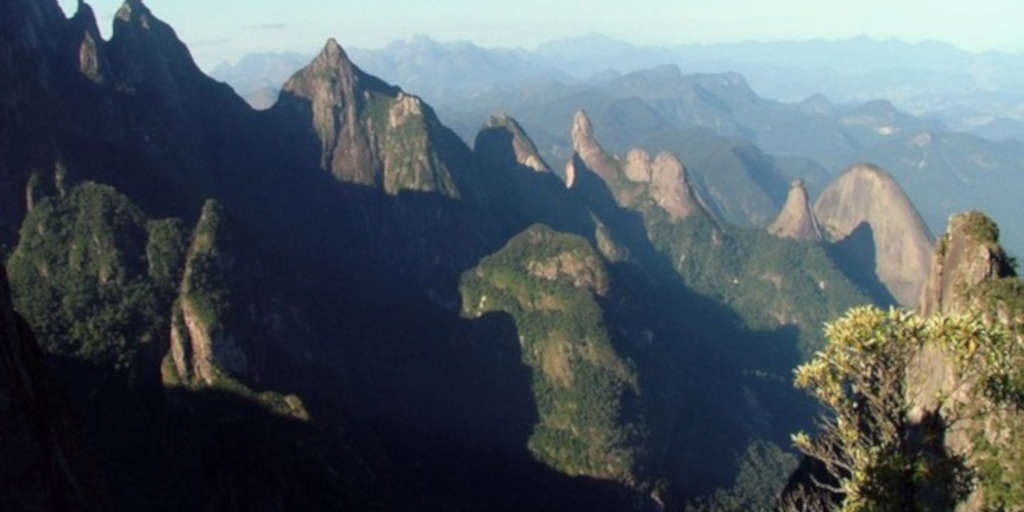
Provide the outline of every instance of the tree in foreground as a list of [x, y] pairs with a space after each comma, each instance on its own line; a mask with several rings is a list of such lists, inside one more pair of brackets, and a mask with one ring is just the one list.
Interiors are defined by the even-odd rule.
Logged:
[[[816, 437], [801, 432], [792, 438], [799, 451], [819, 462], [827, 476], [812, 477], [815, 489], [803, 490], [831, 493], [833, 505], [821, 505], [827, 501], [807, 499], [789, 504], [787, 508], [811, 510], [828, 507], [844, 512], [950, 510], [970, 493], [973, 482], [968, 453], [948, 453], [945, 438], [953, 424], [963, 419], [967, 409], [977, 414], [987, 413], [976, 406], [967, 408], [971, 394], [964, 389], [987, 388], [990, 382], [1006, 382], [1005, 367], [984, 364], [984, 360], [1002, 359], [1015, 350], [1010, 336], [1001, 324], [984, 321], [980, 316], [952, 315], [924, 319], [911, 312], [864, 307], [855, 309], [825, 327], [829, 345], [796, 371], [795, 385], [809, 391], [825, 408]], [[942, 357], [957, 381], [966, 385], [963, 389], [936, 391], [947, 395], [939, 398], [940, 407], [926, 412], [915, 411], [912, 371], [921, 364], [920, 356], [930, 347], [954, 357]], [[813, 508], [799, 505], [814, 502]]]

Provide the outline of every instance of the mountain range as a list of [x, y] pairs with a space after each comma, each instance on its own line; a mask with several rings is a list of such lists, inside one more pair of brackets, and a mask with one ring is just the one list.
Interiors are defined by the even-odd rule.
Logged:
[[[1003, 184], [1019, 182], [1024, 172], [1024, 149], [1015, 130], [1020, 101], [1013, 99], [1014, 56], [995, 54], [974, 54], [936, 43], [909, 44], [858, 39], [836, 42], [775, 43], [658, 48], [641, 48], [597, 35], [544, 44], [535, 51], [480, 48], [469, 43], [440, 43], [421, 36], [377, 50], [357, 50], [352, 53], [379, 77], [413, 87], [438, 106], [439, 116], [468, 142], [491, 112], [504, 111], [520, 120], [549, 160], [563, 163], [569, 156], [569, 134], [560, 128], [576, 108], [586, 108], [612, 152], [623, 152], [634, 146], [672, 151], [687, 160], [716, 210], [732, 223], [764, 227], [781, 205], [791, 179], [803, 179], [813, 195], [851, 162], [868, 162], [886, 169], [901, 181], [933, 232], [941, 232], [952, 213], [982, 207], [1004, 226], [1004, 243], [1015, 254], [1024, 250], [1024, 233], [1014, 223], [1017, 199]], [[246, 83], [237, 77], [259, 77], [262, 69], [243, 63], [222, 66], [212, 73], [246, 95]], [[249, 97], [258, 106], [268, 106], [274, 94], [265, 87]], [[710, 183], [707, 167], [722, 175], [724, 183]], [[916, 93], [894, 93], [888, 79]], [[265, 76], [265, 83], [283, 83], [284, 65], [279, 76]], [[975, 75], [953, 79], [942, 74], [962, 73], [967, 68]], [[841, 72], [828, 68], [827, 63], [846, 62]], [[255, 61], [275, 61], [274, 55], [250, 56]], [[937, 97], [960, 95], [926, 103], [918, 97]], [[771, 65], [786, 72], [763, 73]], [[772, 94], [774, 84], [789, 95]], [[945, 93], [925, 89], [951, 86]]]
[[[759, 99], [736, 74], [687, 76], [670, 67], [568, 87], [541, 85], [534, 109], [508, 109], [448, 127], [455, 111], [435, 111], [429, 101], [373, 75], [334, 38], [287, 77], [267, 109], [254, 109], [227, 85], [203, 74], [176, 33], [140, 0], [126, 0], [114, 16], [112, 38], [100, 38], [94, 11], [83, 1], [68, 19], [54, 0], [13, 0], [0, 23], [0, 245], [5, 264], [0, 286], [0, 441], [12, 464], [0, 468], [0, 507], [16, 510], [331, 510], [342, 508], [385, 510], [747, 510], [771, 505], [800, 463], [788, 449], [790, 433], [809, 426], [818, 408], [791, 384], [793, 368], [825, 346], [821, 324], [858, 304], [917, 306], [930, 277], [927, 256], [938, 249], [899, 173], [859, 164], [835, 174], [805, 157], [767, 155], [743, 137], [771, 141], [768, 117], [793, 106]], [[830, 111], [818, 121], [856, 146], [920, 133], [921, 121], [876, 104], [892, 133], [878, 133], [872, 105]], [[506, 52], [509, 69], [525, 60], [519, 52]], [[491, 99], [466, 102], [475, 116]]]
[[[929, 118], [937, 118], [958, 129], [984, 136], [1021, 138], [1019, 121], [1024, 120], [1024, 97], [1018, 92], [1024, 79], [1021, 56], [996, 52], [974, 53], [939, 42], [908, 43], [896, 40], [876, 40], [864, 37], [832, 41], [826, 40], [639, 46], [597, 34], [590, 34], [546, 42], [533, 50], [480, 47], [468, 42], [439, 42], [422, 35], [393, 42], [381, 49], [353, 49], [352, 54], [370, 72], [422, 92], [423, 96], [443, 110], [457, 94], [548, 81], [583, 83], [665, 65], [675, 65], [689, 73], [737, 72], [745, 76], [760, 96], [793, 103], [821, 94], [840, 104], [860, 103], [883, 98], [914, 114]], [[235, 64], [224, 63], [212, 71], [213, 77], [230, 82], [243, 95], [264, 87], [278, 88], [290, 72], [273, 68], [283, 63], [301, 64], [294, 54], [251, 54]], [[426, 64], [459, 74], [423, 72]], [[461, 80], [444, 80], [455, 75]]]

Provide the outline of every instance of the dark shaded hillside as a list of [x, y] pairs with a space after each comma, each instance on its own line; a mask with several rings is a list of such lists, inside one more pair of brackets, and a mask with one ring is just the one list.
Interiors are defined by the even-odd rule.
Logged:
[[72, 409], [62, 386], [56, 382], [42, 352], [26, 322], [14, 312], [5, 270], [0, 269], [0, 448], [4, 455], [4, 463], [0, 471], [0, 505], [6, 510], [108, 510], [110, 505], [108, 484], [83, 433], [78, 415]]

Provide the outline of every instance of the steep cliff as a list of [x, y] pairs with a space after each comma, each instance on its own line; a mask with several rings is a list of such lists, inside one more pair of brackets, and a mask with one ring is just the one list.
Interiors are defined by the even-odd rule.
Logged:
[[925, 315], [946, 314], [965, 311], [971, 308], [972, 292], [984, 283], [1015, 275], [1010, 259], [999, 243], [999, 230], [993, 221], [980, 212], [972, 211], [951, 216], [946, 234], [939, 239], [934, 253], [929, 276], [921, 295], [920, 310]]
[[308, 329], [281, 301], [252, 292], [252, 284], [259, 276], [240, 241], [240, 228], [232, 223], [222, 206], [214, 201], [207, 201], [192, 235], [192, 241], [184, 263], [179, 293], [170, 314], [170, 348], [162, 366], [162, 381], [169, 387], [182, 386], [193, 389], [223, 388], [253, 399], [283, 415], [305, 420], [309, 417], [301, 398], [269, 391], [258, 393], [251, 390], [273, 381], [273, 376], [267, 376], [269, 358], [293, 357], [300, 360], [311, 357], [309, 347], [293, 343], [289, 346], [285, 340], [302, 333], [312, 342]]
[[823, 237], [817, 221], [811, 208], [807, 191], [802, 180], [795, 180], [792, 184], [785, 204], [777, 217], [768, 228], [769, 233], [782, 238], [788, 238], [801, 241], [822, 241]]
[[[550, 168], [540, 155], [539, 151], [533, 141], [514, 118], [503, 113], [492, 116], [485, 124], [478, 136], [474, 145], [475, 151], [484, 158], [493, 160], [494, 164], [507, 166], [512, 165], [518, 165], [539, 172], [551, 172]], [[510, 153], [506, 148], [512, 148]]]
[[855, 165], [846, 171], [822, 192], [814, 206], [814, 213], [826, 238], [852, 252], [873, 257], [877, 277], [900, 303], [909, 307], [915, 307], [928, 274], [933, 243], [929, 230], [909, 199], [893, 178], [880, 169], [870, 165]]
[[933, 343], [924, 345], [909, 372], [910, 418], [918, 422], [931, 415], [946, 421], [942, 447], [962, 457], [975, 473], [975, 485], [956, 510], [963, 512], [990, 510], [1015, 510], [1024, 505], [1024, 463], [1020, 463], [1024, 448], [1015, 434], [1024, 428], [1024, 403], [1021, 399], [1022, 376], [1019, 370], [1024, 358], [1020, 343], [1024, 338], [1024, 285], [1016, 276], [1015, 264], [999, 244], [999, 229], [993, 221], [980, 212], [972, 211], [951, 216], [947, 233], [940, 238], [934, 255], [929, 278], [921, 296], [921, 314], [926, 316], [973, 315], [982, 323], [997, 326], [1001, 333], [1000, 339], [955, 340], [951, 343]]
[[404, 190], [438, 192], [451, 198], [460, 194], [452, 175], [451, 163], [434, 145], [436, 139], [433, 134], [443, 129], [432, 109], [419, 99], [364, 73], [352, 63], [337, 41], [330, 39], [316, 59], [286, 82], [274, 111], [311, 112], [314, 131], [321, 144], [321, 167], [342, 181], [381, 188], [391, 195]]
[[678, 222], [696, 213], [707, 214], [707, 210], [690, 182], [685, 167], [678, 157], [668, 152], [662, 152], [653, 157], [644, 149], [632, 149], [623, 160], [607, 153], [595, 137], [590, 119], [582, 109], [575, 114], [571, 130], [575, 155], [566, 168], [566, 183], [571, 189], [577, 181], [581, 167], [598, 176], [604, 182], [621, 207], [633, 209], [643, 209], [652, 205], [664, 211], [673, 222]]

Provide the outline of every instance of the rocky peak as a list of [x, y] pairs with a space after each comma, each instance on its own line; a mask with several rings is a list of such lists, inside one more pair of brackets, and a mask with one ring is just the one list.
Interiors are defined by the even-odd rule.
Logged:
[[574, 148], [578, 151], [582, 148], [597, 142], [593, 140], [593, 129], [591, 120], [584, 110], [578, 110], [574, 116], [571, 132]]
[[586, 167], [600, 176], [607, 182], [611, 183], [618, 178], [618, 167], [610, 155], [605, 152], [594, 135], [592, 122], [584, 110], [579, 110], [575, 114], [571, 131], [574, 150]]
[[1015, 275], [1008, 257], [999, 243], [999, 232], [994, 222], [980, 212], [972, 211], [955, 215], [950, 218], [947, 232], [938, 242], [933, 258], [929, 277], [920, 299], [921, 312], [925, 315], [954, 313], [966, 309], [964, 292], [983, 282]]
[[768, 228], [769, 232], [777, 237], [805, 241], [822, 241], [823, 237], [810, 205], [808, 194], [803, 181], [798, 179], [792, 182], [787, 199], [780, 213]]
[[651, 164], [651, 157], [649, 153], [642, 149], [633, 149], [627, 153], [625, 161], [624, 169], [627, 179], [633, 182], [644, 183], [650, 182], [653, 172]]
[[382, 188], [389, 194], [397, 194], [400, 190], [435, 191], [453, 197], [459, 195], [444, 158], [436, 153], [432, 137], [443, 130], [433, 111], [418, 98], [365, 73], [352, 63], [336, 40], [330, 38], [320, 53], [309, 65], [292, 76], [284, 86], [276, 110], [304, 117], [312, 116], [311, 122], [321, 144], [321, 167], [341, 181]]
[[188, 49], [170, 26], [157, 18], [141, 0], [126, 0], [116, 13], [113, 26], [113, 36], [107, 45], [109, 61], [117, 71], [119, 78], [135, 89], [157, 95], [167, 106], [176, 107], [195, 99], [197, 93], [194, 89], [195, 85], [207, 79], [195, 63]]
[[815, 203], [814, 214], [826, 239], [840, 244], [858, 237], [850, 237], [867, 229], [870, 233], [861, 246], [848, 248], [854, 252], [873, 254], [876, 276], [886, 287], [892, 296], [904, 306], [916, 307], [930, 268], [933, 243], [931, 234], [917, 210], [895, 180], [879, 168], [868, 164], [858, 164], [849, 169], [827, 187]]
[[[334, 82], [338, 86], [333, 90], [353, 93], [358, 84], [358, 74], [354, 65], [349, 58], [346, 52], [334, 38], [330, 38], [320, 52], [306, 69], [316, 74], [321, 81]], [[302, 85], [319, 85], [315, 83], [309, 84], [301, 84], [296, 80], [297, 76], [293, 76], [284, 86], [284, 90], [289, 91], [296, 89], [302, 89]]]
[[534, 143], [515, 119], [501, 112], [491, 117], [477, 136], [474, 147], [477, 153], [486, 159], [502, 165], [522, 166], [537, 172], [551, 172], [550, 168], [540, 155]]
[[650, 190], [651, 196], [658, 205], [667, 212], [673, 221], [681, 220], [702, 209], [701, 201], [690, 184], [685, 166], [674, 154], [667, 152], [660, 152], [653, 162]]
[[564, 172], [566, 188], [573, 188], [576, 183], [577, 176], [576, 161], [579, 156], [574, 154], [566, 164]]
[[578, 181], [581, 168], [589, 169], [602, 179], [620, 206], [627, 208], [636, 208], [651, 202], [669, 214], [670, 220], [674, 222], [687, 218], [696, 211], [705, 210], [702, 201], [689, 182], [685, 166], [674, 154], [664, 151], [653, 157], [643, 148], [633, 148], [623, 159], [607, 154], [594, 136], [591, 121], [583, 110], [577, 112], [573, 122], [572, 131], [575, 155], [567, 164], [565, 173], [567, 186], [571, 187]]
[[71, 49], [76, 59], [75, 63], [82, 75], [95, 82], [103, 82], [109, 72], [109, 64], [106, 58], [105, 43], [100, 34], [94, 12], [90, 5], [83, 1], [79, 1], [77, 10], [74, 16], [69, 20], [70, 24]]

